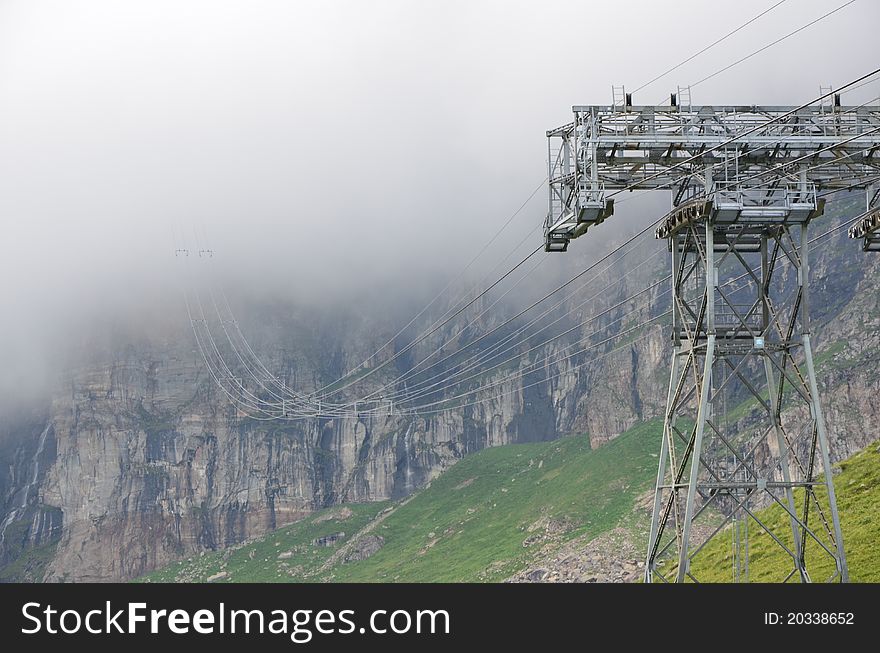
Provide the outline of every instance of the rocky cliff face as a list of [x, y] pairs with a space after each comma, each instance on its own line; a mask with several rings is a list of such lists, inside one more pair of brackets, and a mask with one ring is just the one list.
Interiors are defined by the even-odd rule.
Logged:
[[[70, 370], [41, 407], [2, 419], [0, 498], [0, 565], [17, 564], [19, 579], [55, 581], [103, 581], [127, 579], [184, 556], [241, 542], [334, 503], [404, 497], [467, 453], [489, 446], [554, 438], [564, 434], [585, 432], [597, 446], [642, 420], [663, 413], [669, 355], [668, 334], [661, 321], [618, 340], [602, 342], [617, 331], [663, 313], [669, 305], [662, 284], [654, 291], [611, 311], [576, 332], [494, 372], [446, 392], [478, 389], [471, 405], [440, 413], [375, 415], [354, 419], [306, 419], [263, 422], [241, 416], [209, 377], [190, 334], [184, 330], [136, 343], [121, 343], [80, 368]], [[880, 257], [864, 255], [840, 230], [832, 246], [816, 251], [814, 282], [820, 337], [819, 349], [830, 363], [824, 368], [825, 402], [837, 457], [843, 457], [875, 437], [880, 420], [877, 404], [880, 303], [877, 282]], [[252, 323], [242, 326], [265, 363], [288, 384], [309, 393], [361, 361], [386, 341], [395, 324], [376, 322], [358, 328], [357, 315], [320, 325], [293, 313], [265, 308]], [[614, 304], [666, 274], [664, 255], [629, 278], [622, 275], [633, 260], [644, 260], [638, 253], [609, 270], [592, 288], [619, 280], [610, 290], [519, 350], [524, 350]], [[455, 332], [445, 329], [356, 390], [369, 391], [390, 380]], [[563, 357], [579, 349], [568, 346], [580, 339], [597, 345], [593, 350], [493, 386], [530, 361], [549, 355]], [[482, 320], [460, 338], [484, 332], [517, 307], [496, 310], [492, 321]], [[563, 308], [573, 308], [587, 296], [582, 292]]]

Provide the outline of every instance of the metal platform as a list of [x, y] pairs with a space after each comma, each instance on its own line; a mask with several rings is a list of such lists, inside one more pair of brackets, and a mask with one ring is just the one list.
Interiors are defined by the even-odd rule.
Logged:
[[[713, 199], [698, 199], [687, 202], [672, 210], [663, 220], [655, 232], [657, 238], [669, 238], [686, 226], [708, 221], [719, 227], [727, 228], [734, 225], [802, 224], [821, 216], [824, 212], [825, 200], [818, 198], [814, 184], [805, 184], [802, 189], [794, 183], [780, 187], [754, 188], [753, 187], [720, 189], [712, 193]], [[723, 230], [718, 234], [727, 237]]]
[[[588, 228], [600, 224], [614, 213], [614, 200], [604, 200], [604, 193], [601, 188], [596, 191], [582, 191], [574, 210], [561, 216], [555, 223], [545, 222], [545, 251], [566, 251], [569, 242], [587, 232]], [[546, 220], [550, 220], [550, 214]]]

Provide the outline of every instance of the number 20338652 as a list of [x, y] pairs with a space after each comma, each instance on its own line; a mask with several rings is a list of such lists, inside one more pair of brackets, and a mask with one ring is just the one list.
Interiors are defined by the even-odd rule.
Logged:
[[765, 625], [854, 625], [854, 613], [849, 612], [764, 612], [764, 621]]

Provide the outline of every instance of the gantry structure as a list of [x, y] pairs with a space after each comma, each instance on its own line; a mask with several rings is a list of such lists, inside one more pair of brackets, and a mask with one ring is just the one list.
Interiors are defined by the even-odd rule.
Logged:
[[[672, 195], [671, 210], [659, 220], [655, 237], [667, 240], [671, 263], [673, 299], [671, 333], [673, 349], [645, 569], [645, 581], [699, 581], [709, 568], [717, 575], [717, 563], [707, 545], [718, 537], [732, 539], [731, 580], [748, 580], [750, 542], [763, 537], [786, 552], [791, 564], [778, 581], [849, 580], [829, 453], [829, 439], [817, 386], [810, 316], [811, 224], [823, 215], [826, 194], [841, 190], [866, 191], [867, 210], [854, 229], [868, 249], [880, 249], [876, 181], [880, 176], [880, 106], [841, 106], [840, 96], [828, 92], [815, 104], [800, 106], [694, 106], [686, 89], [679, 89], [664, 106], [637, 106], [625, 92], [616, 93], [611, 106], [573, 106], [573, 121], [547, 132], [549, 161], [549, 207], [544, 227], [545, 251], [565, 252], [571, 242], [614, 215], [614, 197], [625, 191], [662, 190]], [[778, 505], [785, 516], [783, 524], [765, 522], [759, 508]], [[834, 569], [818, 578], [815, 569]]]

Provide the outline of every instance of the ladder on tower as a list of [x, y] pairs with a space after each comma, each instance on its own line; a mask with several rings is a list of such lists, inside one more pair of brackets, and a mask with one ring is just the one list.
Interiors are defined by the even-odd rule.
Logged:
[[632, 98], [630, 94], [626, 93], [625, 86], [621, 85], [622, 86], [612, 86], [612, 105], [615, 111], [625, 112], [632, 104]]
[[678, 107], [680, 112], [685, 112], [690, 113], [692, 104], [691, 88], [689, 85], [684, 87], [680, 86], [677, 86], [677, 91], [676, 95]]

